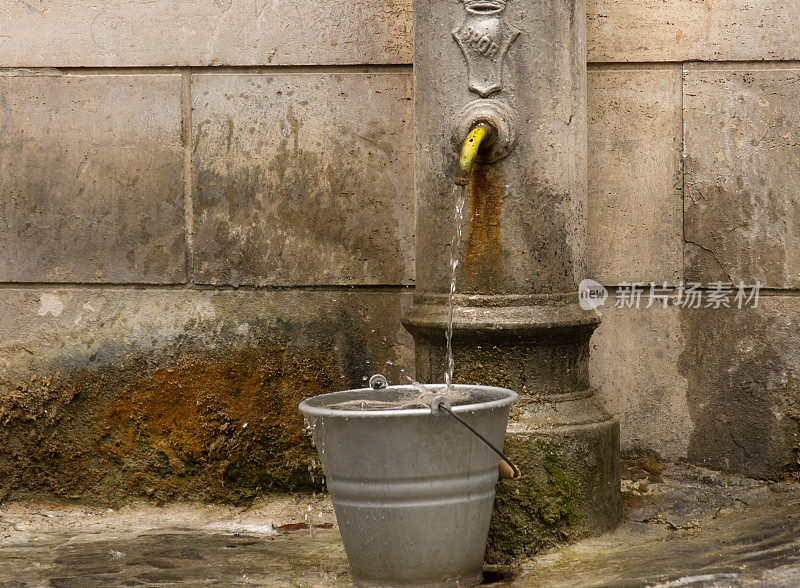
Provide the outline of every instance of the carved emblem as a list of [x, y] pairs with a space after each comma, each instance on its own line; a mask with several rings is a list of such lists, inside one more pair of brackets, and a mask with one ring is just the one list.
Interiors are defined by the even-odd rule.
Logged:
[[502, 89], [501, 73], [503, 60], [507, 51], [520, 32], [517, 28], [507, 23], [503, 15], [507, 0], [464, 0], [466, 16], [461, 25], [452, 31], [453, 36], [464, 54], [467, 63], [469, 79], [469, 89], [484, 98]]

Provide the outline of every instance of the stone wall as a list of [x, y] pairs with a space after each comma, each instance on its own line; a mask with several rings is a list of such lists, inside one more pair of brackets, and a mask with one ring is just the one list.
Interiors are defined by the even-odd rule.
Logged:
[[[589, 217], [590, 275], [612, 289], [601, 326], [592, 340], [592, 378], [609, 410], [620, 418], [623, 450], [651, 450], [668, 459], [686, 458], [698, 464], [753, 476], [775, 478], [800, 472], [800, 363], [797, 292], [800, 263], [800, 119], [800, 77], [798, 32], [788, 23], [799, 22], [800, 5], [777, 2], [595, 1], [590, 11], [589, 138]], [[701, 282], [707, 298], [718, 282], [735, 284], [726, 307], [683, 308], [677, 298], [678, 286]], [[762, 285], [759, 306], [738, 309], [734, 301], [736, 283]], [[617, 307], [609, 302], [638, 282], [644, 284], [641, 309]], [[659, 302], [645, 310], [651, 283], [675, 288], [667, 309]]]
[[[130, 496], [240, 500], [262, 492], [311, 484], [311, 451], [294, 406], [301, 397], [356, 384], [391, 360], [410, 365], [413, 347], [399, 320], [413, 290], [412, 39], [410, 0], [383, 0], [270, 3], [259, 0], [16, 0], [0, 8], [0, 300], [0, 497], [39, 494], [121, 500]], [[624, 282], [761, 281], [765, 289], [758, 309], [603, 309], [605, 321], [593, 339], [592, 375], [609, 409], [621, 419], [623, 447], [770, 478], [797, 468], [800, 375], [797, 292], [800, 269], [798, 106], [800, 100], [799, 7], [787, 2], [594, 0], [589, 8], [590, 275], [617, 293]]]

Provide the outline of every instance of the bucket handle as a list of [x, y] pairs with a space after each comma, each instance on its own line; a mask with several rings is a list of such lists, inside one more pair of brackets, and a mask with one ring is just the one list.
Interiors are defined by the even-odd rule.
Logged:
[[518, 467], [499, 449], [474, 428], [451, 410], [449, 399], [443, 396], [438, 396], [431, 402], [431, 410], [433, 414], [444, 411], [465, 427], [476, 436], [499, 456], [502, 460], [500, 467], [500, 476], [504, 479], [508, 479], [517, 480], [521, 478], [521, 473]]
[[[521, 478], [521, 473], [519, 469], [507, 456], [480, 433], [451, 410], [451, 404], [449, 399], [445, 396], [436, 396], [431, 403], [431, 414], [437, 414], [442, 411], [446, 412], [475, 435], [499, 456], [502, 460], [499, 469], [501, 478], [506, 479], [517, 480]], [[369, 380], [369, 386], [375, 390], [381, 390], [388, 388], [388, 381], [386, 377], [381, 374], [375, 374]]]

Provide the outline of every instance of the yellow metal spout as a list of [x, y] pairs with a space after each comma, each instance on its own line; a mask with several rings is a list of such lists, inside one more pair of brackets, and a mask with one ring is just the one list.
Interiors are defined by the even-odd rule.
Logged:
[[455, 181], [456, 185], [465, 186], [469, 184], [474, 166], [481, 144], [494, 130], [490, 124], [484, 122], [480, 122], [474, 126], [464, 142], [460, 153], [458, 174]]

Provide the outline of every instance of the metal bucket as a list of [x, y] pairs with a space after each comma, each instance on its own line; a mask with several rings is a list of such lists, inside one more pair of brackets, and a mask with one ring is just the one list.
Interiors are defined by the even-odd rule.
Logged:
[[[345, 410], [329, 407], [352, 400], [395, 401], [420, 394], [410, 386], [393, 386], [382, 390], [360, 389], [317, 396], [299, 404], [311, 426], [351, 568], [354, 583], [359, 586], [415, 586], [474, 585], [482, 582], [482, 567], [498, 474], [499, 457], [470, 431], [446, 413], [433, 414], [429, 408], [382, 410]], [[452, 387], [468, 400], [454, 405], [452, 410], [486, 437], [495, 447], [503, 447], [510, 404], [518, 399], [516, 392], [500, 388], [456, 385]], [[444, 385], [427, 386], [436, 394], [444, 392]]]

